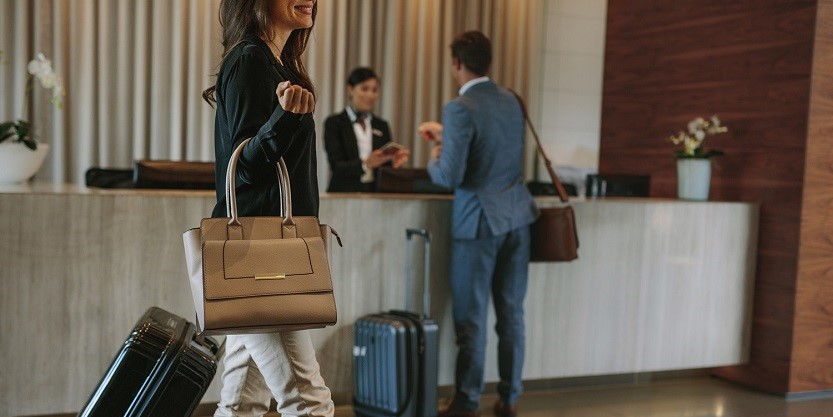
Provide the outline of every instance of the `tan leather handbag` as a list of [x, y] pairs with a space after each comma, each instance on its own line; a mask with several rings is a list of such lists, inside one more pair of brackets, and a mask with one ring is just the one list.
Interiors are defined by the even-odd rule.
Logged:
[[239, 217], [236, 198], [235, 177], [238, 158], [248, 138], [232, 154], [226, 176], [225, 193], [229, 218], [203, 218], [200, 227], [188, 230], [183, 236], [188, 271], [199, 331], [204, 334], [226, 334], [259, 333], [319, 328], [335, 324], [337, 316], [328, 254], [330, 227], [320, 224], [315, 216], [292, 216], [291, 192], [288, 171], [282, 158], [277, 165], [282, 197], [282, 217]]

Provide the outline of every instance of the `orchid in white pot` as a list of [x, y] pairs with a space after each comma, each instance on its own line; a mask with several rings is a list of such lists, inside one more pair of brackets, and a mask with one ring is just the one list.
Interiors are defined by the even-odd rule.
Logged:
[[674, 152], [677, 158], [678, 198], [686, 200], [704, 201], [708, 200], [711, 178], [711, 157], [724, 154], [723, 152], [715, 149], [706, 150], [701, 146], [706, 137], [726, 133], [729, 129], [722, 125], [720, 120], [716, 115], [707, 120], [701, 116], [690, 121], [687, 126], [687, 131], [681, 131], [669, 137], [670, 141], [676, 145], [682, 145], [682, 149]]
[[38, 53], [35, 59], [29, 62], [27, 67], [29, 74], [26, 81], [22, 114], [20, 119], [0, 123], [0, 143], [9, 140], [23, 144], [32, 150], [37, 150], [38, 142], [34, 133], [31, 122], [27, 120], [28, 103], [33, 92], [35, 78], [45, 90], [51, 90], [51, 103], [58, 109], [62, 109], [62, 98], [66, 94], [62, 79], [56, 75], [51, 62], [42, 53]]
[[[0, 123], [0, 184], [13, 184], [20, 183], [29, 179], [37, 172], [44, 161], [49, 148], [48, 144], [39, 142], [27, 115], [29, 101], [34, 93], [35, 79], [45, 90], [51, 90], [51, 103], [58, 109], [62, 109], [62, 100], [65, 93], [62, 80], [56, 75], [51, 62], [40, 52], [27, 66], [29, 74], [26, 80], [23, 107], [20, 118]], [[2, 51], [0, 51], [0, 61], [2, 58]]]

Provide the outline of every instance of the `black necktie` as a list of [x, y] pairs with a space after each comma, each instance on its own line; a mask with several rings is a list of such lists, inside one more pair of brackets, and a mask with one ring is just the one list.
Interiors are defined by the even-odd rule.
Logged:
[[362, 125], [364, 124], [364, 121], [367, 117], [367, 113], [365, 112], [356, 112], [356, 119], [355, 123], [358, 123]]

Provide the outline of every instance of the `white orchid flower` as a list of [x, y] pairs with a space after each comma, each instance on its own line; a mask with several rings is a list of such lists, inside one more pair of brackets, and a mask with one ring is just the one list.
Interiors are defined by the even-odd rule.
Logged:
[[53, 74], [51, 63], [42, 53], [38, 53], [35, 59], [29, 62], [28, 66], [28, 70], [30, 74], [34, 75], [40, 78]]
[[685, 153], [689, 155], [694, 155], [696, 150], [700, 145], [700, 141], [690, 137], [687, 137], [685, 141], [684, 140]]
[[43, 53], [38, 53], [35, 59], [29, 62], [27, 68], [29, 73], [37, 78], [43, 88], [53, 90], [51, 101], [53, 105], [60, 109], [62, 105], [62, 98], [66, 93], [63, 84], [63, 80], [55, 74], [51, 61], [46, 58]]
[[47, 89], [51, 89], [55, 87], [57, 83], [57, 80], [54, 74], [51, 73], [38, 78], [42, 86]]
[[705, 120], [701, 117], [697, 117], [688, 123], [688, 129], [689, 133], [693, 134], [697, 131], [702, 129], [702, 127], [705, 122]]
[[59, 77], [55, 79], [56, 84], [53, 89], [53, 93], [50, 101], [57, 109], [62, 109], [62, 98], [66, 93], [65, 89], [64, 89], [62, 81]]
[[695, 157], [700, 154], [707, 158], [714, 154], [718, 154], [718, 151], [700, 152], [700, 148], [706, 137], [713, 135], [727, 132], [728, 128], [721, 126], [721, 122], [717, 116], [713, 115], [707, 120], [702, 117], [698, 117], [688, 122], [687, 127], [688, 133], [681, 131], [676, 134], [669, 137], [672, 143], [676, 145], [683, 144], [683, 151], [677, 153], [688, 156]]

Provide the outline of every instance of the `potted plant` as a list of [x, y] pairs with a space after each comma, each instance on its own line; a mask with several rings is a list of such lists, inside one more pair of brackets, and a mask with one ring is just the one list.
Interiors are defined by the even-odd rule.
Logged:
[[[44, 89], [52, 91], [51, 102], [57, 109], [62, 109], [62, 98], [65, 94], [62, 80], [56, 76], [51, 63], [42, 53], [38, 53], [35, 59], [29, 62], [27, 69], [29, 74], [26, 80], [22, 112], [20, 118], [0, 123], [0, 183], [19, 183], [27, 180], [35, 174], [42, 164], [49, 149], [49, 145], [39, 141], [27, 116], [29, 100], [33, 92], [35, 78]], [[2, 58], [2, 51], [0, 51], [0, 58]]]
[[702, 144], [706, 137], [727, 132], [728, 130], [721, 122], [716, 115], [707, 120], [702, 117], [698, 117], [688, 122], [687, 131], [681, 131], [669, 137], [670, 141], [676, 145], [682, 145], [682, 149], [674, 152], [677, 159], [678, 189], [678, 198], [686, 200], [695, 200], [704, 201], [708, 199], [711, 175], [711, 157], [723, 154], [722, 151], [713, 149], [707, 150], [703, 148]]

